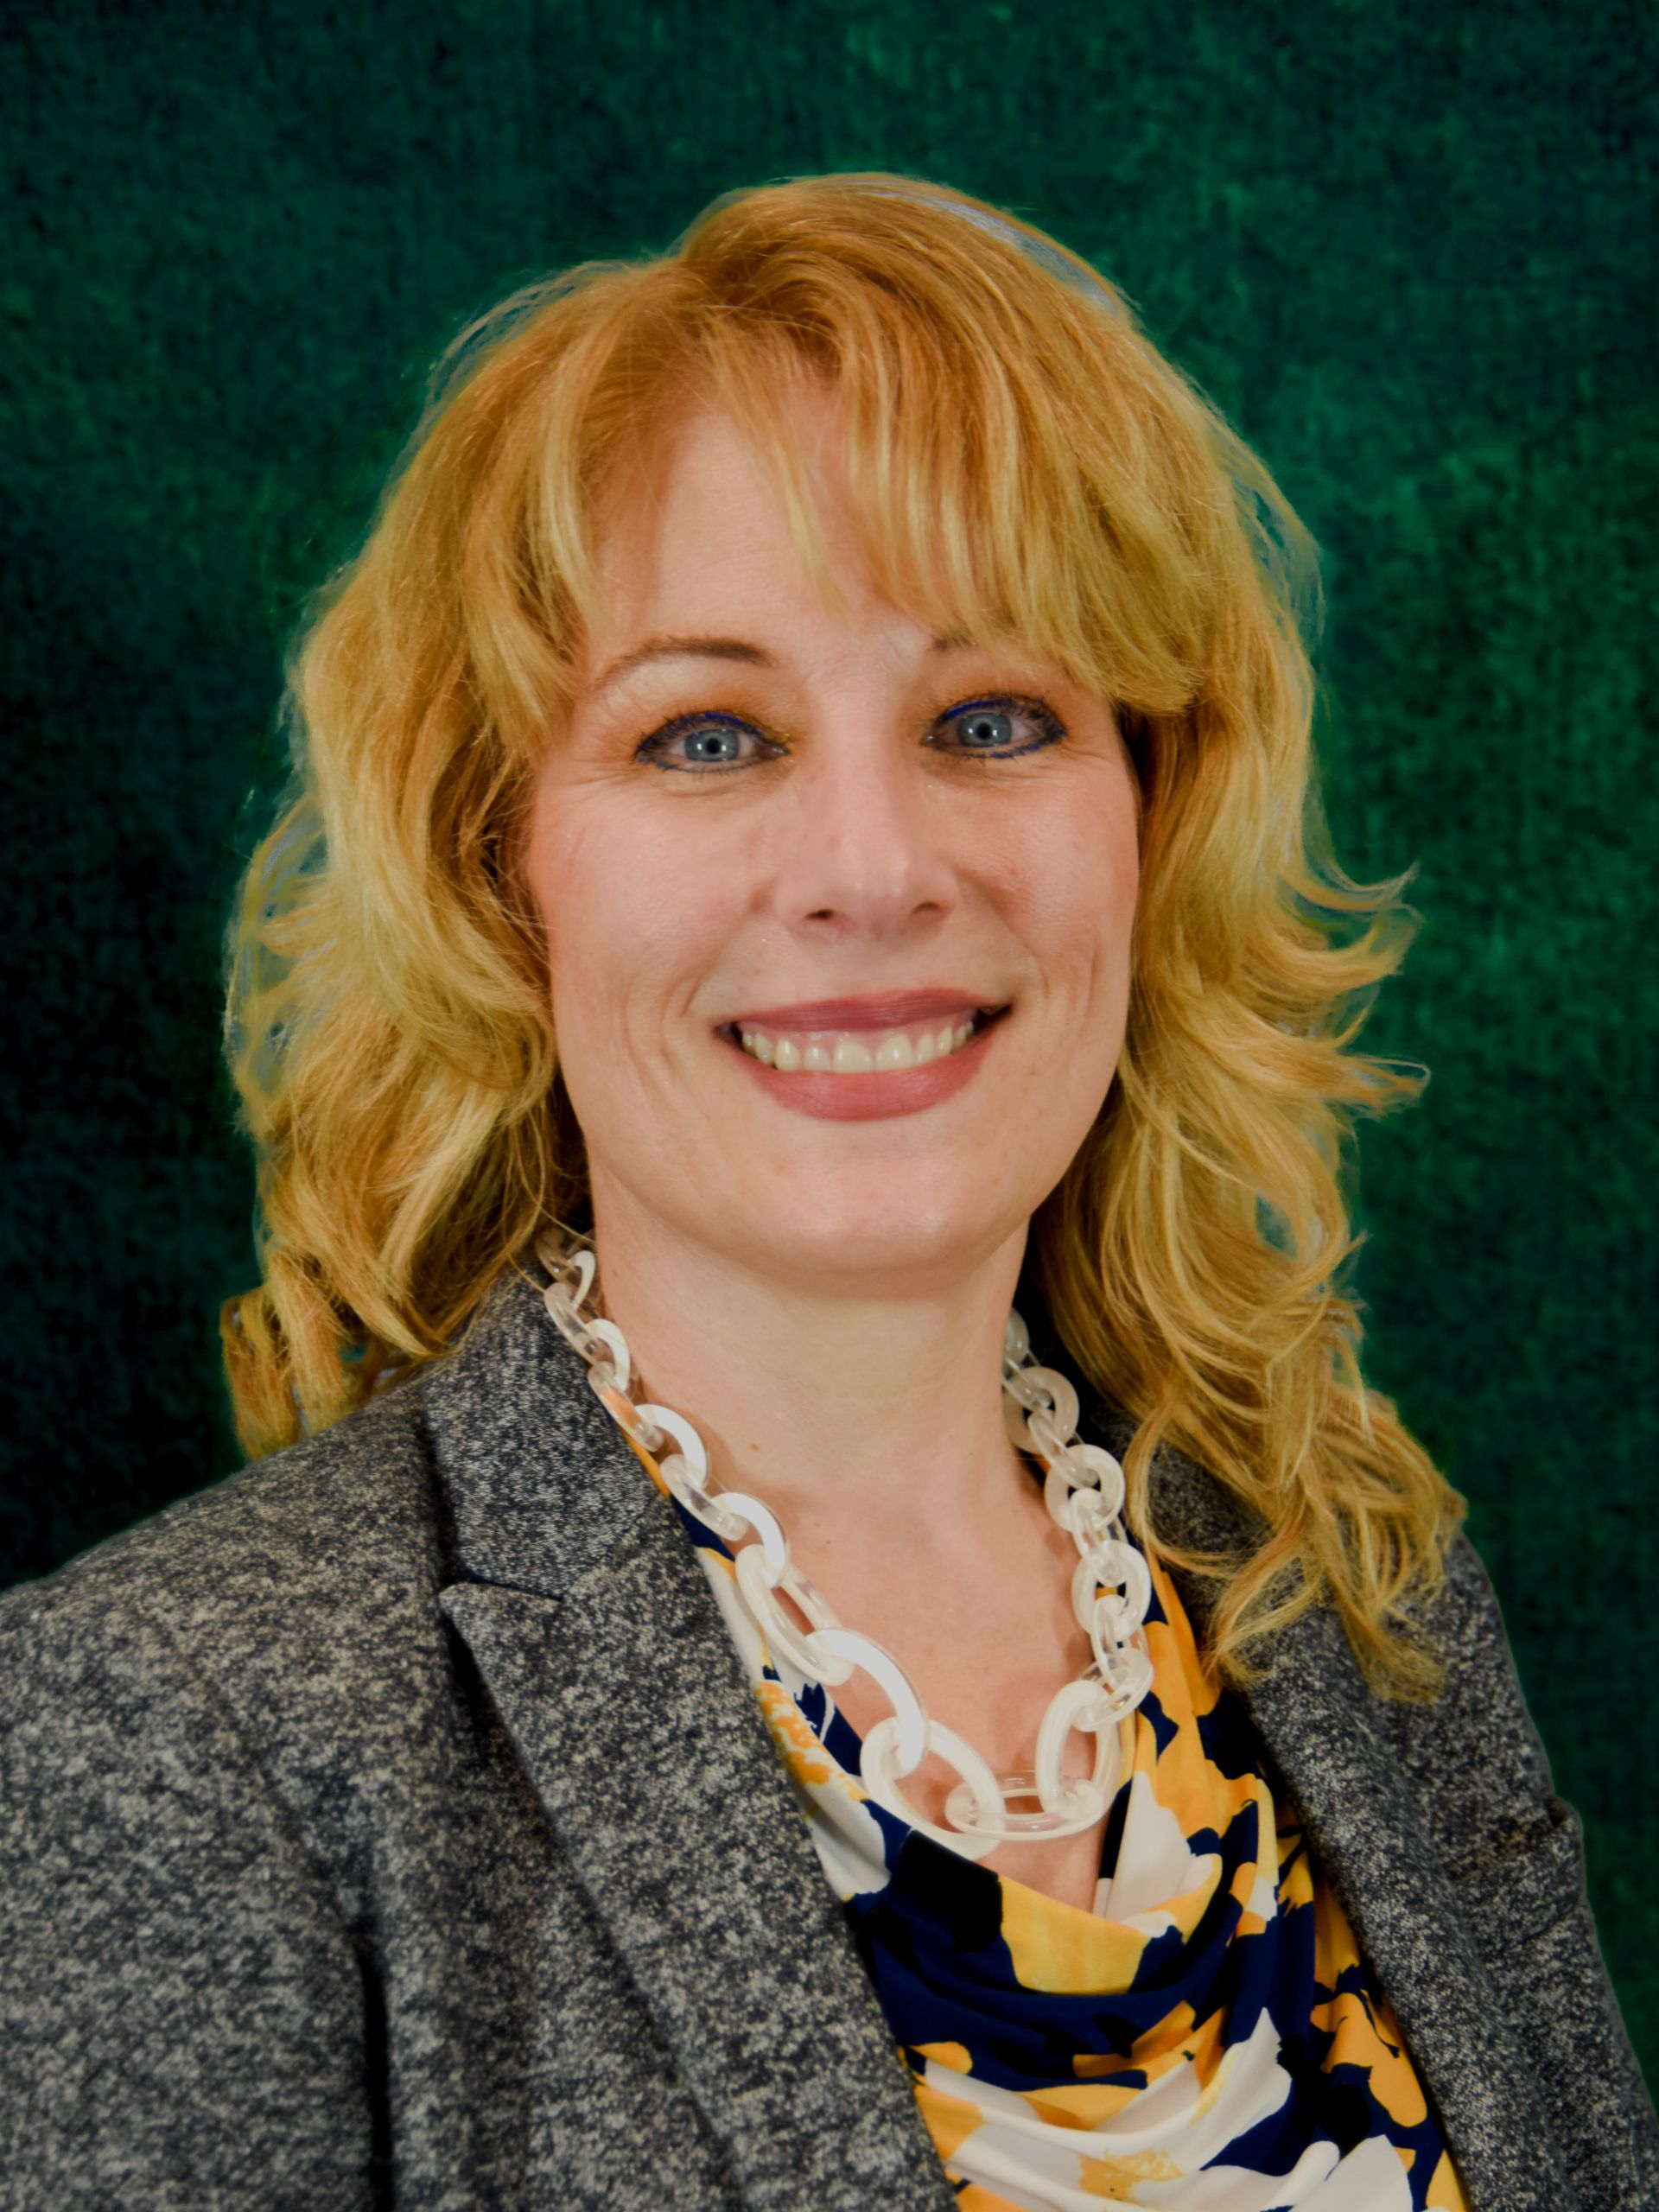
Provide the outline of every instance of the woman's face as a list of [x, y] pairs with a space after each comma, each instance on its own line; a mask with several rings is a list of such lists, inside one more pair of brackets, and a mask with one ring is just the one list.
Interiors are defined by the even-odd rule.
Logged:
[[613, 493], [599, 539], [604, 613], [581, 659], [574, 709], [549, 750], [534, 794], [524, 865], [547, 931], [553, 1016], [565, 1082], [587, 1140], [599, 1232], [671, 1238], [777, 1281], [893, 1295], [950, 1286], [1018, 1235], [1070, 1162], [1107, 1096], [1124, 1034], [1137, 872], [1137, 788], [1110, 708], [1033, 655], [937, 639], [874, 590], [835, 487], [840, 438], [829, 393], [800, 404], [799, 435], [828, 485], [829, 544], [847, 605], [832, 611], [808, 582], [779, 511], [733, 420], [707, 410], [683, 416], [638, 477]]

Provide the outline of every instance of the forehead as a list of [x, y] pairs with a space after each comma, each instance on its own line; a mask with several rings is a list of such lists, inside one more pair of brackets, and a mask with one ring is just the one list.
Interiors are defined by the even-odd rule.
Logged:
[[[710, 403], [685, 404], [641, 433], [594, 503], [594, 564], [608, 624], [657, 620], [674, 602], [707, 603], [734, 594], [765, 596], [800, 561], [784, 500], [754, 441], [729, 412]], [[813, 393], [787, 402], [784, 419], [795, 460], [806, 478], [825, 551], [843, 578], [861, 565], [861, 550], [846, 506], [844, 435], [833, 393]]]
[[960, 512], [971, 486], [934, 474], [925, 448], [908, 474], [888, 432], [863, 451], [833, 381], [817, 372], [798, 380], [766, 381], [750, 411], [690, 386], [669, 396], [636, 432], [596, 488], [587, 531], [593, 593], [573, 671], [578, 689], [588, 689], [648, 641], [666, 637], [748, 637], [768, 645], [759, 659], [912, 658], [933, 642], [1009, 648], [1088, 683], [1088, 675], [1031, 605], [1017, 614], [993, 579], [940, 560], [941, 541], [983, 550], [990, 518]]
[[622, 696], [631, 681], [648, 682], [652, 664], [684, 666], [693, 657], [827, 674], [910, 667], [932, 650], [936, 626], [889, 599], [871, 566], [846, 493], [842, 430], [833, 396], [813, 395], [790, 406], [783, 425], [811, 515], [804, 547], [791, 527], [787, 497], [752, 438], [730, 412], [708, 404], [686, 409], [632, 451], [594, 518], [594, 609], [574, 671], [578, 689], [597, 702]]
[[785, 668], [794, 673], [913, 669], [917, 659], [967, 642], [957, 633], [931, 637], [928, 626], [887, 599], [866, 565], [854, 529], [826, 480], [814, 504], [834, 590], [823, 593], [803, 563], [778, 495], [748, 439], [730, 417], [706, 414], [687, 423], [662, 452], [659, 466], [638, 476], [630, 496], [616, 499], [598, 553], [601, 600], [581, 668], [582, 684], [594, 696], [608, 696], [653, 665], [704, 661]]

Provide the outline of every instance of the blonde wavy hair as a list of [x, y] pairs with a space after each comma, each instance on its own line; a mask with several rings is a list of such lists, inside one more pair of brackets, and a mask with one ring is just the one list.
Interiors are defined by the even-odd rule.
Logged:
[[[1462, 1503], [1358, 1368], [1359, 1318], [1339, 1281], [1356, 1247], [1341, 1187], [1353, 1121], [1414, 1098], [1427, 1076], [1351, 1050], [1378, 982], [1398, 965], [1414, 924], [1400, 879], [1361, 887], [1336, 866], [1313, 781], [1314, 681], [1303, 630], [1319, 611], [1316, 549], [1260, 461], [1143, 334], [1128, 297], [1057, 243], [982, 202], [908, 177], [866, 173], [801, 177], [717, 200], [664, 256], [586, 263], [505, 298], [452, 344], [360, 551], [321, 590], [290, 653], [287, 702], [295, 773], [275, 825], [251, 856], [228, 934], [227, 1056], [258, 1158], [259, 1287], [225, 1301], [222, 1340], [240, 1440], [254, 1456], [283, 1446], [438, 1359], [541, 1225], [583, 1222], [583, 1143], [559, 1077], [542, 936], [515, 860], [533, 775], [571, 695], [573, 652], [594, 613], [596, 502], [688, 397], [728, 407], [753, 433], [811, 576], [836, 597], [812, 493], [790, 437], [791, 394], [830, 378], [843, 404], [852, 508], [880, 587], [918, 620], [989, 641], [1016, 635], [1115, 705], [1140, 779], [1143, 839], [1127, 1035], [1116, 1083], [1088, 1139], [1033, 1224], [1033, 1256], [1053, 1322], [1080, 1370], [1141, 1422], [1126, 1463], [1132, 1517], [1152, 1548], [1211, 1580], [1210, 1654], [1224, 1675], [1248, 1679], [1262, 1639], [1313, 1603], [1333, 1601], [1368, 1676], [1387, 1694], [1429, 1694], [1437, 1667], [1420, 1622]], [[1262, 1539], [1243, 1557], [1185, 1554], [1148, 1523], [1149, 1463], [1168, 1438], [1262, 1516]]]

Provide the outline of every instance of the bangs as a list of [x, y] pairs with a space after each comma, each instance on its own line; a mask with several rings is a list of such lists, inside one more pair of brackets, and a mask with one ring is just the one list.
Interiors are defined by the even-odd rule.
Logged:
[[1087, 286], [1067, 273], [1059, 248], [1025, 249], [1004, 218], [984, 228], [956, 196], [852, 177], [766, 188], [709, 211], [670, 257], [642, 267], [600, 266], [551, 308], [550, 322], [569, 321], [541, 395], [526, 517], [525, 563], [539, 581], [545, 640], [568, 655], [597, 613], [594, 541], [604, 501], [621, 483], [641, 481], [681, 411], [715, 406], [741, 425], [779, 504], [806, 574], [830, 605], [842, 600], [823, 520], [828, 485], [802, 447], [801, 403], [832, 392], [843, 435], [836, 496], [844, 499], [869, 575], [884, 598], [934, 631], [988, 644], [1018, 640], [1122, 709], [1163, 720], [1182, 715], [1202, 690], [1224, 607], [1260, 584], [1250, 572], [1249, 523], [1273, 488], [1257, 463], [1148, 345], [1124, 298], [1089, 271]]

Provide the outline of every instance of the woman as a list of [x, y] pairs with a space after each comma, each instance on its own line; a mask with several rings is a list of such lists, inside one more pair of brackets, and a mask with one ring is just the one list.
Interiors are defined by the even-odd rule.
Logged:
[[1408, 1097], [1414, 1077], [1351, 1050], [1363, 996], [1401, 958], [1402, 884], [1355, 887], [1323, 855], [1309, 794], [1308, 544], [1266, 472], [1141, 334], [1122, 296], [1038, 233], [938, 187], [863, 175], [803, 179], [717, 202], [665, 258], [585, 267], [510, 301], [461, 346], [359, 556], [327, 593], [295, 661], [297, 789], [252, 868], [233, 934], [229, 1046], [262, 1166], [263, 1283], [226, 1311], [229, 1380], [253, 1465], [5, 1601], [8, 2204], [1187, 2208], [1636, 2207], [1659, 2191], [1659, 2145], [1586, 1917], [1577, 1822], [1554, 1794], [1454, 1494], [1358, 1370], [1338, 1149], [1353, 1116]]

